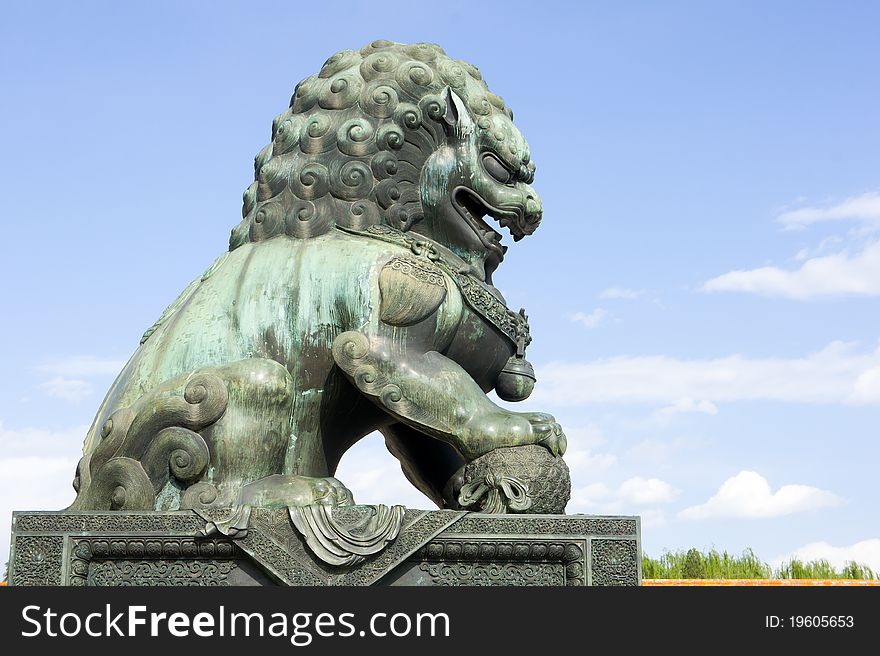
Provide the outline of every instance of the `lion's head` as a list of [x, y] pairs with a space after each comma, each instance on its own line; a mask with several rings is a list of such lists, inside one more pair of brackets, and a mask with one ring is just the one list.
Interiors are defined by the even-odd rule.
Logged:
[[329, 58], [319, 73], [298, 83], [288, 109], [273, 121], [272, 142], [255, 157], [255, 180], [244, 193], [243, 220], [232, 232], [230, 248], [284, 234], [302, 239], [324, 234], [337, 225], [357, 230], [380, 224], [420, 233], [438, 241], [490, 275], [505, 253], [500, 235], [482, 219], [487, 213], [499, 221], [517, 240], [535, 230], [541, 218], [541, 203], [530, 184], [534, 173], [527, 143], [512, 122], [512, 114], [500, 97], [491, 93], [474, 66], [448, 57], [440, 47], [432, 44], [407, 45], [377, 40], [359, 51], [344, 50]]

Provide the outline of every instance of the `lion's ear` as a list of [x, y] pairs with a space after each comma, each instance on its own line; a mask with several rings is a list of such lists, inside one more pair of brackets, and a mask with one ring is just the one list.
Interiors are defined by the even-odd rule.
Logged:
[[445, 87], [442, 95], [446, 103], [446, 107], [443, 119], [446, 130], [448, 135], [460, 138], [466, 137], [472, 133], [474, 129], [474, 124], [469, 112], [464, 102], [458, 94], [448, 86]]

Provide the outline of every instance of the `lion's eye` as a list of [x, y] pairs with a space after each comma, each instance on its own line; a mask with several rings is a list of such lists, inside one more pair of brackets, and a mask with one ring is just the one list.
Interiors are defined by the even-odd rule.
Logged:
[[484, 168], [489, 175], [500, 183], [506, 184], [510, 182], [512, 177], [511, 171], [500, 162], [496, 156], [490, 153], [485, 153], [482, 157], [482, 163]]

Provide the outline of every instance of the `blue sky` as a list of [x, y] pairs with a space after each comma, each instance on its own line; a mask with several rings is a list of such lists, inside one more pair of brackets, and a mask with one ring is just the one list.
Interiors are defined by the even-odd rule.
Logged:
[[[294, 2], [5, 3], [0, 30], [0, 188], [7, 246], [0, 264], [6, 311], [0, 330], [0, 511], [61, 508], [73, 498], [70, 484], [81, 441], [103, 394], [142, 334], [180, 290], [222, 251], [239, 216], [241, 193], [253, 178], [252, 157], [268, 142], [271, 119], [286, 107], [295, 82], [317, 71], [329, 54], [380, 39], [439, 42], [450, 55], [478, 65], [490, 87], [510, 105], [538, 165], [535, 184], [546, 210], [537, 234], [515, 245], [494, 279], [514, 307], [526, 306], [535, 339], [528, 352], [540, 378], [533, 398], [520, 406], [553, 412], [568, 430], [574, 489], [570, 512], [641, 514], [646, 551], [691, 547], [753, 548], [768, 561], [791, 555], [861, 560], [880, 570], [880, 499], [875, 483], [880, 450], [880, 138], [876, 2], [772, 2], [473, 3], [451, 0], [381, 13], [378, 3], [323, 3], [301, 10]], [[361, 502], [404, 502], [425, 508], [427, 501], [409, 487], [379, 439], [367, 439], [344, 461], [339, 474]]]

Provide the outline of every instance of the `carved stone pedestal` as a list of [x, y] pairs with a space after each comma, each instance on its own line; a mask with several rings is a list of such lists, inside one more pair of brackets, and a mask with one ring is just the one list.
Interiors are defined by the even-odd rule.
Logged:
[[[199, 514], [192, 511], [152, 512], [14, 512], [9, 581], [14, 586], [55, 585], [90, 586], [145, 585], [408, 585], [412, 586], [463, 585], [563, 586], [604, 585], [641, 585], [640, 518], [578, 515], [488, 515], [446, 510], [428, 511], [405, 509], [398, 536], [380, 552], [348, 567], [331, 566], [312, 550], [285, 510], [253, 509], [246, 529], [231, 537], [220, 533], [205, 535], [215, 519], [218, 524], [230, 515], [228, 509]], [[358, 519], [356, 506], [339, 524]]]

